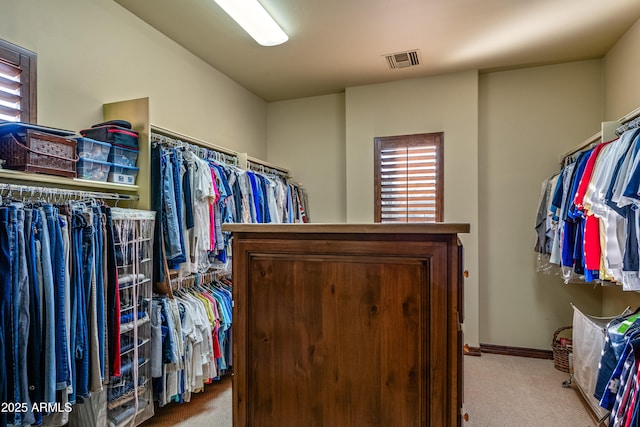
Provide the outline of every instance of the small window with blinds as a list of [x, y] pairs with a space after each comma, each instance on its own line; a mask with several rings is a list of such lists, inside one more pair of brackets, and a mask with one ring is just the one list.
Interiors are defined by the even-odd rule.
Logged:
[[36, 111], [36, 54], [0, 39], [0, 121], [37, 123]]
[[375, 138], [375, 176], [374, 180], [375, 194], [375, 221], [384, 223], [395, 222], [441, 222], [443, 218], [443, 133], [423, 134], [385, 137]]

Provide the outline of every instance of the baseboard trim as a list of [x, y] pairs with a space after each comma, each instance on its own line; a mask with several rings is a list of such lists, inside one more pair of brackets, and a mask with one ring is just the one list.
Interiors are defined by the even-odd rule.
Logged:
[[472, 347], [467, 344], [465, 344], [463, 350], [463, 354], [466, 356], [473, 356], [480, 357], [481, 355], [481, 348], [479, 347]]
[[553, 352], [550, 350], [546, 350], [516, 347], [480, 343], [480, 351], [484, 353], [506, 355], [524, 357], [553, 360]]

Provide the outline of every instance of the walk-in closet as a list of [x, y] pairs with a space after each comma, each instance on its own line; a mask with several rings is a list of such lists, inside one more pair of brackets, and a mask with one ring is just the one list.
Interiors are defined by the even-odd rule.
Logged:
[[[332, 2], [283, 0], [0, 0], [0, 426], [157, 427], [349, 426], [512, 427], [546, 426], [619, 427], [639, 425], [637, 330], [640, 302], [639, 129], [640, 3], [636, 0], [485, 1], [385, 0]], [[250, 9], [274, 33], [263, 35], [241, 17]]]

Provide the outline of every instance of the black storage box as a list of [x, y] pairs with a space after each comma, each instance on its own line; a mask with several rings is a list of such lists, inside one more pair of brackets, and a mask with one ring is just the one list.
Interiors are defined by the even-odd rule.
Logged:
[[80, 134], [85, 137], [99, 141], [107, 142], [117, 146], [138, 150], [138, 132], [133, 130], [113, 125], [106, 125], [104, 126], [99, 126], [86, 129], [80, 131]]

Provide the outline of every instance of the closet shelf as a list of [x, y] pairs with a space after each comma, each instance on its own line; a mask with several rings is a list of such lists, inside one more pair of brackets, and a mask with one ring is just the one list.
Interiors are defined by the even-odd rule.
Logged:
[[37, 174], [5, 169], [0, 169], [0, 179], [24, 182], [35, 182], [46, 185], [51, 184], [58, 186], [78, 187], [85, 188], [100, 189], [117, 191], [131, 193], [137, 193], [139, 188], [137, 185], [129, 185], [114, 183], [87, 180], [75, 178], [67, 178], [43, 174]]
[[[150, 342], [150, 339], [143, 339], [142, 341], [138, 343], [137, 347], [139, 348]], [[135, 347], [132, 347], [132, 348], [125, 351], [121, 353], [121, 356], [127, 355], [128, 353], [133, 352], [133, 351]]]
[[[108, 402], [107, 407], [110, 411], [129, 402], [135, 399], [135, 392], [131, 392], [126, 395], [118, 398], [118, 399]], [[144, 395], [147, 391], [146, 383], [147, 385], [148, 381], [146, 379], [139, 387], [137, 392], [138, 396]]]
[[149, 238], [142, 238], [131, 240], [126, 241], [122, 242], [117, 242], [114, 244], [118, 246], [129, 245], [138, 242], [138, 243], [142, 243], [147, 242], [151, 240], [151, 238], [147, 237]]
[[150, 282], [152, 280], [149, 278], [145, 278], [138, 281], [135, 280], [129, 283], [124, 284], [118, 287], [120, 291], [128, 289], [138, 285], [142, 285]]
[[[132, 331], [135, 329], [134, 322], [132, 321], [121, 325], [120, 331], [121, 335], [128, 332]], [[137, 320], [137, 326], [139, 327], [145, 324], [150, 321], [150, 319], [147, 314], [146, 316], [142, 318]]]
[[[131, 269], [132, 268], [134, 264], [127, 264], [123, 265], [118, 265], [117, 268], [125, 270], [127, 269]], [[145, 263], [151, 261], [151, 258], [143, 258], [145, 259], [140, 259], [139, 262], [140, 264]]]

